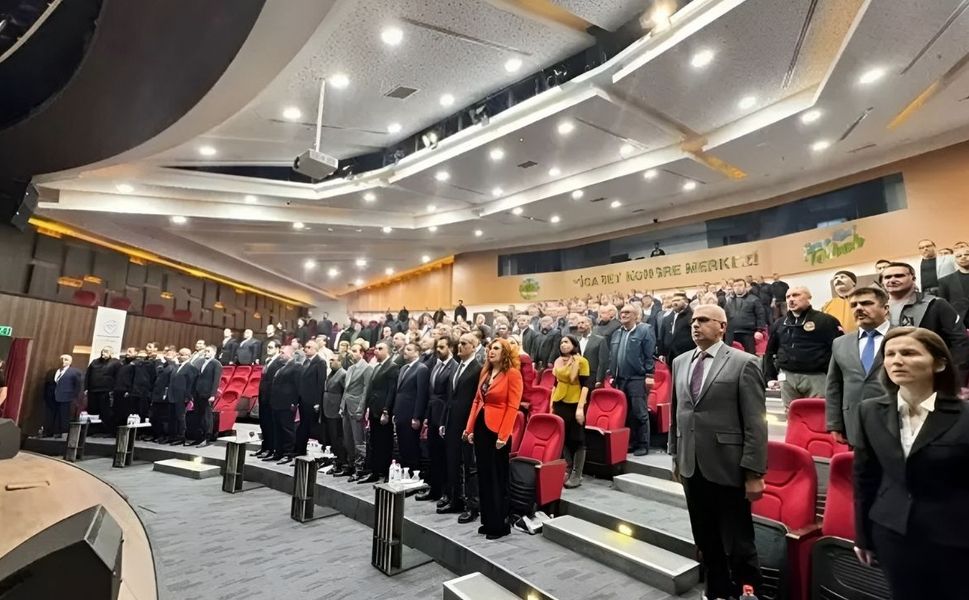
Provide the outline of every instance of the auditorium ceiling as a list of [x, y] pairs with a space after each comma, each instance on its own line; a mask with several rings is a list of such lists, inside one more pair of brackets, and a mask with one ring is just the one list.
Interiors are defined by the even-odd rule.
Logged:
[[[267, 1], [253, 31], [255, 47], [245, 43], [228, 73], [186, 117], [194, 127], [173, 126], [156, 138], [112, 160], [37, 178], [42, 189], [41, 215], [213, 270], [223, 255], [307, 289], [338, 295], [459, 252], [571, 241], [754, 202], [969, 139], [968, 4], [959, 0], [872, 2], [860, 0], [724, 0], [599, 2], [490, 0], [336, 1], [301, 46], [293, 48], [276, 76], [259, 90], [241, 86], [247, 68], [260, 69], [259, 49], [288, 31], [269, 29], [289, 4]], [[327, 79], [320, 150], [344, 160], [393, 147], [516, 82], [593, 47], [600, 32], [627, 31], [638, 25], [640, 36], [608, 61], [387, 165], [314, 184], [237, 175], [236, 167], [290, 167], [295, 156], [313, 145], [320, 80]], [[226, 97], [242, 107], [228, 117], [211, 106]], [[663, 7], [679, 7], [667, 19]]]

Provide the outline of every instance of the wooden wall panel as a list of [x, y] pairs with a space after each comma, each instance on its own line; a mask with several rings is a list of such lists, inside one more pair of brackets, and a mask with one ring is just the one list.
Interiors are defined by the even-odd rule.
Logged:
[[406, 306], [410, 312], [421, 311], [433, 311], [439, 308], [449, 309], [452, 305], [452, 265], [445, 265], [441, 268], [388, 285], [366, 290], [347, 296], [348, 310], [355, 311], [384, 311], [389, 308], [395, 313], [402, 307]]

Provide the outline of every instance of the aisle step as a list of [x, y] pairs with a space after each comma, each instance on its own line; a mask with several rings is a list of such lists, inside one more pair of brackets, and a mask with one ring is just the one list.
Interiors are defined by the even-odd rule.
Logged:
[[167, 459], [154, 462], [153, 470], [162, 473], [171, 474], [193, 479], [203, 479], [220, 476], [220, 467], [212, 464], [206, 464], [200, 461], [176, 459]]
[[571, 516], [566, 515], [546, 522], [543, 527], [543, 537], [564, 546], [670, 594], [682, 594], [697, 585], [699, 577], [699, 564], [695, 561], [623, 534]]
[[628, 473], [613, 478], [614, 486], [621, 491], [645, 498], [681, 508], [686, 508], [686, 501], [682, 485], [676, 482], [643, 475], [636, 473]]
[[519, 597], [479, 572], [475, 572], [443, 583], [443, 600], [519, 600]]

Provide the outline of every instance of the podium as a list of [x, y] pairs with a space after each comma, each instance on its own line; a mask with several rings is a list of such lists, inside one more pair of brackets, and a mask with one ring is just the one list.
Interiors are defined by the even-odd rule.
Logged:
[[307, 522], [335, 515], [339, 512], [329, 507], [321, 507], [318, 512], [315, 501], [318, 471], [319, 466], [315, 458], [308, 456], [300, 456], [295, 459], [294, 485], [291, 508], [291, 518], [301, 523]]
[[408, 493], [428, 487], [424, 482], [406, 483], [375, 483], [375, 501], [372, 554], [372, 565], [389, 577], [432, 561], [428, 555], [404, 544], [403, 539], [404, 512], [405, 500]]
[[229, 493], [236, 493], [243, 492], [263, 487], [263, 485], [255, 482], [247, 482], [244, 478], [244, 473], [246, 460], [247, 442], [235, 440], [233, 441], [228, 441], [226, 445], [225, 464], [223, 475], [222, 491]]
[[75, 462], [84, 460], [85, 445], [89, 427], [88, 421], [70, 421], [64, 456], [64, 460], [68, 462]]
[[123, 468], [130, 466], [134, 463], [134, 457], [135, 443], [138, 429], [151, 427], [151, 423], [143, 422], [138, 424], [128, 425], [122, 425], [117, 428], [116, 442], [113, 467], [118, 468]]

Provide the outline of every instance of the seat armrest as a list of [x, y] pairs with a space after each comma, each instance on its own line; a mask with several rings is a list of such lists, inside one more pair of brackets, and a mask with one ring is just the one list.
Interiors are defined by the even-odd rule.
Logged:
[[564, 485], [567, 462], [563, 459], [557, 459], [552, 461], [536, 464], [536, 502], [540, 507], [560, 499], [562, 490]]

